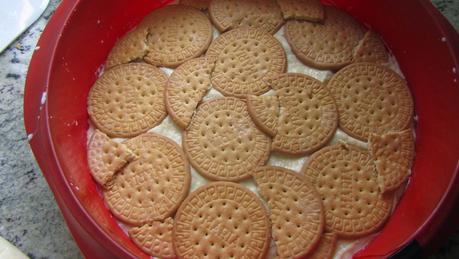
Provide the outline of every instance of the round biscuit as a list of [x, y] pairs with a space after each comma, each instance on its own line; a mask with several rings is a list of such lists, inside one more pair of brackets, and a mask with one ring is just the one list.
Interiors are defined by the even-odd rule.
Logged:
[[247, 105], [249, 113], [254, 123], [258, 126], [260, 130], [271, 136], [275, 136], [277, 132], [277, 127], [279, 116], [279, 109], [280, 111], [278, 96], [259, 96], [249, 95], [247, 98]]
[[146, 16], [140, 26], [145, 26], [148, 30], [147, 42], [148, 50], [148, 54], [144, 57], [145, 61], [153, 65], [169, 67], [173, 68], [188, 60], [199, 56], [205, 52], [209, 45], [212, 39], [212, 25], [206, 15], [195, 8], [182, 5], [170, 5], [156, 10]]
[[214, 182], [201, 187], [190, 194], [177, 211], [174, 228], [174, 245], [178, 258], [264, 258], [269, 247], [271, 236], [271, 228], [267, 210], [256, 195], [241, 185], [228, 182]]
[[381, 134], [391, 131], [399, 131], [407, 128], [412, 119], [413, 111], [413, 102], [410, 91], [405, 81], [396, 73], [390, 69], [384, 66], [371, 63], [354, 63], [344, 68], [335, 74], [330, 80], [327, 85], [328, 90], [332, 93], [338, 108], [340, 128], [353, 137], [367, 142], [370, 133]]
[[279, 119], [277, 129], [277, 134], [273, 137], [272, 149], [277, 152], [294, 155], [301, 155], [311, 153], [326, 145], [331, 139], [335, 133], [338, 125], [338, 115], [336, 105], [331, 94], [321, 82], [307, 75], [296, 73], [285, 73], [268, 81], [270, 86], [274, 89], [279, 99], [280, 111]]
[[295, 55], [304, 63], [309, 66], [320, 69], [337, 70], [352, 62], [354, 50], [365, 33], [362, 26], [358, 23], [350, 16], [344, 12], [332, 7], [325, 7], [326, 18], [323, 23], [313, 23], [305, 21], [301, 21], [291, 20], [286, 23], [284, 34]]
[[173, 141], [163, 136], [153, 133], [146, 133], [124, 142], [139, 158], [129, 164], [119, 173], [115, 177], [108, 189], [104, 191], [104, 197], [112, 213], [120, 220], [129, 224], [138, 226], [152, 221], [163, 220], [173, 214], [187, 194], [189, 190], [191, 178], [190, 168], [186, 158], [181, 148]]
[[185, 152], [188, 156], [193, 167], [202, 175], [209, 179], [214, 180], [237, 181], [250, 177], [250, 171], [259, 166], [264, 165], [269, 158], [271, 139], [258, 129], [251, 119], [247, 109], [246, 103], [240, 99], [229, 97], [215, 99], [205, 102], [199, 106], [188, 128], [183, 134], [183, 145]]
[[270, 77], [283, 73], [286, 69], [287, 61], [284, 49], [278, 40], [271, 35], [255, 29], [247, 28], [240, 28], [224, 33], [211, 43], [206, 55], [209, 59], [215, 62], [215, 66], [211, 76], [211, 81], [214, 87], [226, 96], [244, 97], [247, 95], [260, 95], [268, 91], [270, 87], [263, 81]]
[[324, 8], [319, 0], [276, 0], [281, 9], [283, 16], [285, 20], [290, 19], [304, 20], [314, 22], [322, 22], [324, 19]]
[[176, 258], [176, 256], [173, 245], [173, 226], [174, 222], [172, 218], [168, 218], [163, 221], [155, 221], [141, 226], [129, 228], [128, 232], [129, 236], [135, 244], [141, 248], [145, 252], [151, 255], [166, 259], [169, 258]]
[[111, 137], [132, 137], [138, 135], [159, 124], [166, 116], [166, 109], [164, 99], [164, 92], [167, 81], [167, 76], [159, 69], [145, 63], [130, 63], [117, 66], [106, 71], [95, 83], [89, 92], [88, 101], [88, 112], [91, 119], [97, 128]]
[[211, 87], [210, 77], [212, 65], [206, 58], [202, 57], [187, 61], [175, 69], [169, 78], [165, 94], [165, 100], [168, 113], [176, 123], [179, 126], [183, 129], [187, 127], [198, 104], [207, 93]]
[[274, 0], [214, 0], [210, 2], [209, 11], [210, 17], [215, 27], [221, 32], [230, 30], [241, 27], [247, 27], [254, 28], [267, 33], [273, 34], [283, 25], [283, 18], [280, 9]]
[[326, 147], [314, 153], [307, 161], [301, 171], [311, 183], [312, 182], [321, 196], [325, 212], [326, 231], [335, 233], [344, 238], [355, 238], [365, 236], [378, 230], [384, 223], [390, 214], [393, 200], [390, 195], [383, 195], [379, 188], [378, 178], [375, 169], [373, 159], [368, 151], [356, 146], [341, 143], [336, 145]]
[[388, 192], [397, 189], [407, 178], [409, 176], [415, 152], [414, 139], [411, 129], [409, 129], [399, 132], [392, 132], [381, 135], [371, 134], [369, 140], [370, 152], [374, 159], [377, 173], [380, 180], [380, 187], [383, 192]]
[[277, 253], [282, 258], [301, 258], [309, 254], [314, 250], [320, 239], [324, 226], [324, 214], [320, 197], [313, 185], [305, 180], [304, 176], [290, 170], [278, 167], [267, 166], [259, 168], [252, 174], [257, 185], [259, 193], [267, 200], [271, 211], [270, 220], [271, 218], [273, 236], [277, 249]]

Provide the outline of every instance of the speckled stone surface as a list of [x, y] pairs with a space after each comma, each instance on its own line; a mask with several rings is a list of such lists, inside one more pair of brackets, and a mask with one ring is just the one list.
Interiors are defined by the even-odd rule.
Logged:
[[49, 18], [60, 1], [52, 0], [50, 4], [40, 19], [16, 41], [0, 55], [0, 235], [17, 246], [31, 258], [81, 258], [79, 251], [68, 231], [52, 194], [33, 157], [28, 144], [23, 124], [23, 91], [26, 72], [37, 41]]
[[[82, 258], [79, 251], [68, 231], [51, 192], [42, 176], [29, 148], [23, 125], [23, 91], [26, 71], [37, 41], [50, 16], [61, 0], [51, 0], [50, 4], [41, 18], [5, 51], [0, 54], [0, 235], [19, 247], [22, 251], [32, 258]], [[437, 0], [433, 2], [442, 13], [451, 21], [455, 28], [459, 30], [459, 0]], [[459, 258], [459, 234], [455, 233], [431, 258]]]
[[450, 22], [459, 32], [459, 0], [435, 0], [431, 2], [437, 7], [437, 8]]

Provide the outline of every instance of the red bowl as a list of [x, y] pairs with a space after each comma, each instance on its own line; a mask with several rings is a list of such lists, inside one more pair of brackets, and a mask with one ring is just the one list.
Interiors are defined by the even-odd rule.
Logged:
[[[37, 44], [41, 47], [34, 53], [28, 72], [24, 100], [24, 120], [31, 147], [46, 179], [53, 192], [70, 230], [84, 255], [88, 258], [121, 258], [149, 257], [135, 246], [120, 228], [104, 204], [89, 173], [86, 154], [88, 119], [86, 100], [90, 88], [98, 76], [98, 71], [116, 40], [140, 21], [142, 17], [168, 1], [141, 0], [133, 1], [113, 0], [109, 2], [100, 0], [64, 0], [53, 16]], [[377, 32], [382, 35], [396, 57], [413, 93], [418, 117], [416, 131], [416, 157], [408, 187], [394, 213], [377, 237], [365, 248], [356, 254], [355, 258], [385, 257], [393, 255], [409, 244], [424, 247], [437, 235], [441, 225], [449, 213], [459, 188], [458, 172], [459, 144], [459, 36], [454, 30], [427, 0], [409, 1], [385, 0], [338, 0], [325, 2], [340, 7]]]

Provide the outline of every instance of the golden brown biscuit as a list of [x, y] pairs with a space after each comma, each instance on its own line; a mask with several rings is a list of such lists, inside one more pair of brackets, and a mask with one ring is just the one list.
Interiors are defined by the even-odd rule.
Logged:
[[210, 22], [205, 14], [191, 7], [180, 5], [170, 5], [153, 11], [145, 18], [140, 26], [145, 26], [148, 30], [147, 44], [148, 48], [148, 54], [144, 57], [145, 61], [155, 66], [176, 67], [189, 59], [197, 57], [204, 53], [208, 47], [212, 39], [212, 27]]
[[153, 133], [146, 133], [124, 142], [139, 158], [127, 166], [119, 173], [115, 177], [108, 189], [104, 191], [104, 197], [112, 213], [119, 219], [129, 224], [137, 226], [154, 221], [163, 220], [173, 214], [187, 194], [190, 186], [191, 177], [189, 165], [183, 152], [179, 146], [173, 141], [163, 136]]
[[354, 63], [337, 72], [330, 80], [327, 85], [328, 90], [332, 93], [338, 108], [339, 120], [339, 127], [348, 134], [363, 141], [367, 141], [371, 133], [382, 134], [392, 131], [399, 131], [407, 128], [412, 119], [413, 111], [413, 102], [411, 94], [405, 81], [395, 72], [384, 66], [371, 63]]
[[374, 166], [373, 159], [368, 151], [352, 145], [342, 143], [326, 147], [314, 153], [307, 161], [301, 171], [311, 183], [312, 182], [321, 196], [325, 212], [326, 231], [337, 233], [340, 237], [349, 238], [355, 238], [365, 236], [378, 230], [384, 223], [390, 214], [392, 206], [392, 196], [383, 194], [379, 189], [379, 185], [378, 176]]
[[321, 82], [313, 78], [303, 74], [293, 73], [285, 73], [268, 81], [269, 85], [274, 89], [279, 99], [280, 111], [277, 133], [273, 139], [273, 150], [282, 153], [294, 155], [301, 155], [310, 153], [315, 151], [329, 142], [336, 131], [338, 124], [338, 115], [335, 103], [330, 93]]
[[225, 97], [215, 99], [202, 103], [198, 108], [188, 128], [183, 134], [182, 145], [194, 168], [202, 175], [209, 179], [214, 180], [237, 181], [250, 177], [250, 171], [255, 168], [265, 164], [269, 157], [270, 149], [270, 138], [260, 131], [253, 122], [249, 115], [245, 101], [235, 98]]
[[267, 166], [260, 168], [253, 172], [253, 176], [256, 182], [259, 191], [264, 199], [268, 202], [271, 212], [270, 218], [273, 226], [272, 227], [273, 236], [277, 249], [277, 254], [282, 258], [301, 258], [311, 253], [317, 245], [320, 239], [324, 226], [324, 213], [319, 195], [312, 184], [306, 181], [303, 175], [284, 168]]
[[201, 187], [190, 194], [177, 211], [174, 228], [174, 245], [178, 258], [264, 258], [268, 250], [271, 237], [271, 228], [267, 210], [256, 195], [241, 185], [228, 182], [214, 182]]
[[239, 28], [220, 35], [217, 39], [213, 41], [206, 54], [208, 59], [215, 62], [215, 67], [212, 73], [211, 82], [216, 89], [226, 96], [232, 96], [245, 98], [248, 95], [260, 95], [268, 91], [269, 87], [264, 80], [284, 72], [286, 69], [286, 57], [284, 49], [278, 40], [271, 35], [255, 29], [247, 28]]
[[309, 66], [320, 69], [337, 70], [352, 62], [355, 47], [358, 45], [364, 34], [362, 26], [346, 13], [335, 8], [329, 7], [325, 7], [326, 18], [323, 24], [304, 21], [296, 21], [292, 20], [287, 22], [285, 28], [285, 36], [295, 55], [304, 63]]
[[159, 124], [166, 116], [166, 109], [164, 99], [164, 92], [167, 81], [166, 75], [159, 69], [145, 63], [130, 63], [117, 66], [105, 72], [95, 83], [89, 92], [88, 103], [88, 112], [91, 119], [97, 128], [111, 137], [132, 137], [138, 135]]

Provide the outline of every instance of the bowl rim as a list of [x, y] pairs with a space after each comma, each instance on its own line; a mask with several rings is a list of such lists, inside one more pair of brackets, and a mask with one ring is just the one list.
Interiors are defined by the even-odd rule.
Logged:
[[[55, 149], [49, 126], [48, 103], [41, 103], [42, 94], [47, 92], [52, 70], [52, 65], [55, 59], [55, 54], [66, 25], [82, 1], [76, 0], [63, 0], [54, 13], [40, 37], [37, 45], [40, 46], [40, 50], [34, 52], [27, 75], [24, 93], [24, 122], [27, 136], [30, 136], [29, 143], [42, 172], [52, 190], [69, 228], [81, 251], [87, 256], [91, 255], [90, 251], [86, 250], [86, 246], [79, 236], [80, 232], [68, 221], [73, 220], [81, 226], [87, 226], [84, 230], [102, 246], [119, 256], [133, 257], [129, 251], [114, 241], [110, 237], [88, 213], [72, 189], [64, 174]], [[431, 239], [433, 235], [426, 233], [440, 228], [441, 220], [447, 214], [444, 210], [449, 211], [448, 205], [457, 195], [458, 191], [453, 192], [459, 184], [459, 162], [453, 178], [444, 194], [431, 214], [411, 237], [406, 241], [405, 245], [414, 240], [420, 235], [426, 235], [425, 244]], [[448, 22], [445, 23], [445, 18], [441, 16], [432, 4], [426, 0], [417, 1], [430, 14], [430, 18], [436, 23], [436, 27], [443, 32], [457, 38], [459, 43], [459, 36]], [[456, 64], [458, 64], [459, 48], [448, 41], [448, 46]]]

